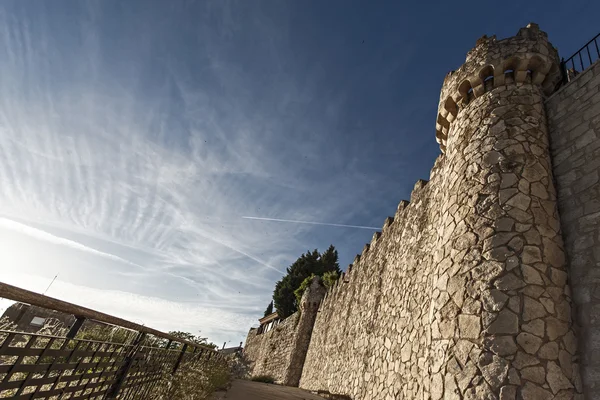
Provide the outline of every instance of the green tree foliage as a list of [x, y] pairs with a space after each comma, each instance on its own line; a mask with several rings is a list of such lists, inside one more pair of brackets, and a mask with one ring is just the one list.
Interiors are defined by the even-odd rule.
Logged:
[[271, 301], [267, 307], [264, 313], [264, 317], [265, 317], [273, 313], [273, 301]]
[[[200, 337], [188, 332], [180, 331], [170, 331], [169, 334], [178, 338], [194, 343], [214, 348], [215, 349], [219, 347], [215, 344], [207, 341], [207, 338]], [[164, 347], [168, 343], [168, 339], [160, 339], [156, 345], [159, 347]], [[181, 347], [180, 343], [173, 342], [169, 348], [176, 349]], [[189, 348], [190, 352], [193, 349]]]
[[312, 274], [310, 276], [306, 278], [294, 292], [295, 297], [297, 306], [298, 305], [300, 305], [302, 296], [307, 288], [309, 287], [312, 281], [315, 276], [316, 275]]
[[327, 272], [334, 271], [341, 274], [341, 270], [339, 266], [338, 259], [338, 253], [334, 246], [330, 245], [326, 251], [321, 254], [321, 261], [324, 267], [323, 274], [317, 274], [320, 276]]
[[192, 400], [198, 400], [213, 399], [212, 394], [216, 391], [225, 391], [229, 385], [232, 377], [231, 372], [235, 360], [232, 358], [221, 359], [216, 357], [209, 358], [203, 357], [195, 362], [187, 363], [183, 363], [175, 375], [168, 374], [165, 379], [169, 382], [165, 385], [168, 391], [163, 397], [162, 394], [148, 396], [144, 399], [152, 400], [165, 399]]
[[[300, 304], [302, 296], [307, 288], [309, 287], [315, 275], [311, 274], [310, 276], [306, 278], [294, 292], [296, 300], [296, 304]], [[322, 277], [322, 281], [324, 285], [327, 289], [331, 288], [339, 278], [340, 274], [336, 271], [329, 271], [324, 273]]]
[[298, 310], [298, 301], [296, 297], [295, 292], [306, 279], [312, 275], [321, 276], [328, 272], [335, 272], [339, 275], [341, 272], [338, 262], [338, 252], [332, 244], [325, 252], [319, 253], [317, 249], [302, 254], [291, 266], [287, 268], [287, 273], [276, 285], [273, 296], [274, 304], [280, 317], [285, 318]]
[[341, 274], [336, 271], [329, 271], [324, 274], [322, 278], [323, 283], [327, 289], [331, 288], [339, 278]]
[[201, 338], [191, 333], [182, 331], [168, 331], [169, 335], [186, 340], [192, 342], [196, 343], [201, 344], [205, 343], [208, 340], [205, 338]]

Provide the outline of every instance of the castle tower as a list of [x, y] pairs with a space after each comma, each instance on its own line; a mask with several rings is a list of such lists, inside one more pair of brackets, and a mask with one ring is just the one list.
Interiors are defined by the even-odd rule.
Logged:
[[573, 399], [581, 391], [571, 313], [571, 303], [550, 158], [547, 124], [543, 101], [555, 88], [560, 79], [559, 62], [556, 51], [536, 24], [530, 24], [514, 37], [501, 40], [484, 36], [468, 54], [465, 64], [446, 76], [441, 93], [436, 128], [436, 137], [445, 156], [444, 203], [440, 225], [439, 250], [435, 256], [437, 286], [432, 295], [430, 364], [434, 366], [431, 374], [430, 391], [432, 399]]
[[299, 386], [301, 376], [313, 329], [319, 306], [327, 291], [319, 276], [315, 276], [310, 285], [305, 291], [301, 299], [300, 310], [300, 316], [296, 331], [290, 359], [290, 365], [286, 373], [283, 384], [289, 386]]

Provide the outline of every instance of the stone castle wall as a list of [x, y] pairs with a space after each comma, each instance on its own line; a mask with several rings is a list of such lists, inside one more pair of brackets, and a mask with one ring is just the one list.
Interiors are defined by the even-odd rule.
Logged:
[[435, 289], [438, 279], [434, 260], [440, 255], [435, 253], [440, 228], [437, 224], [441, 217], [443, 194], [440, 190], [442, 174], [447, 168], [443, 158], [439, 158], [429, 183], [418, 182], [411, 197], [411, 203], [401, 202], [394, 218], [386, 221], [381, 235], [375, 234], [372, 241], [357, 258], [342, 281], [328, 293], [319, 310], [305, 364], [300, 386], [312, 390], [325, 390], [331, 393], [348, 395], [355, 399], [398, 398], [426, 398], [431, 389], [432, 375], [439, 372], [444, 363], [443, 350], [433, 347], [431, 319], [434, 291], [439, 297], [440, 291]]
[[381, 238], [376, 236], [353, 265], [347, 280], [330, 293], [319, 310], [300, 385], [305, 388], [349, 395], [355, 400], [396, 398], [415, 399], [571, 399], [581, 392], [575, 336], [571, 316], [571, 303], [550, 158], [547, 124], [543, 100], [559, 80], [557, 52], [548, 43], [545, 34], [534, 25], [521, 29], [516, 37], [499, 41], [483, 37], [469, 54], [465, 65], [447, 77], [442, 90], [437, 136], [444, 153], [437, 161], [428, 184], [413, 193], [410, 205], [402, 204], [393, 221], [386, 222]]
[[593, 66], [549, 98], [546, 102], [549, 123], [554, 172], [557, 182], [558, 202], [566, 250], [569, 262], [569, 273], [573, 298], [577, 308], [576, 321], [579, 328], [579, 341], [581, 360], [581, 371], [584, 390], [589, 399], [600, 398], [600, 179], [600, 62], [596, 62]]
[[250, 371], [252, 376], [268, 375], [274, 378], [275, 382], [290, 386], [298, 386], [300, 380], [316, 317], [318, 308], [327, 291], [320, 278], [316, 276], [305, 291], [300, 302], [300, 310], [287, 318], [268, 332], [258, 335], [258, 329], [251, 329], [248, 335], [244, 352], [247, 359], [251, 362]]
[[244, 354], [247, 359], [251, 361], [250, 370], [252, 376], [256, 376], [265, 375], [273, 377], [277, 383], [283, 383], [290, 364], [296, 330], [299, 320], [300, 314], [297, 312], [284, 320], [274, 328], [267, 332], [262, 334], [257, 334], [258, 329], [251, 328], [247, 337], [244, 349]]
[[300, 315], [295, 334], [292, 355], [291, 353], [290, 364], [283, 383], [290, 386], [298, 386], [301, 378], [308, 348], [309, 347], [316, 318], [319, 306], [327, 291], [327, 290], [319, 277], [315, 277], [301, 298], [300, 311]]
[[[394, 216], [386, 219], [381, 233], [377, 232], [319, 306], [302, 369], [300, 388], [348, 396], [355, 400], [388, 399], [492, 399], [496, 400], [591, 399], [600, 397], [600, 185], [600, 66], [599, 62], [557, 91], [561, 78], [557, 51], [534, 23], [507, 39], [481, 38], [467, 56], [465, 64], [447, 75], [441, 93], [436, 124], [436, 137], [442, 151], [431, 171], [429, 182], [418, 181], [408, 201], [401, 201]], [[252, 331], [249, 338], [251, 348], [261, 347], [253, 343]]]

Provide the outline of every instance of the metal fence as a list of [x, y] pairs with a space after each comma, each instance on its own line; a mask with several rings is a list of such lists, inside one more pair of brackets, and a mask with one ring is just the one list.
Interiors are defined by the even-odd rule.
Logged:
[[[210, 347], [187, 341], [171, 335], [105, 314], [21, 289], [0, 282], [0, 297], [75, 315], [77, 319], [65, 336], [57, 336], [0, 329], [0, 398], [27, 399], [121, 399], [126, 400], [160, 398], [167, 391], [170, 380], [184, 366], [206, 366], [208, 361], [223, 361], [224, 357]], [[87, 340], [76, 337], [84, 322], [88, 319], [136, 331], [135, 339], [127, 343], [117, 343], [101, 340]]]
[[598, 34], [570, 57], [561, 61], [561, 66], [563, 78], [563, 83], [567, 83], [580, 73], [582, 72], [600, 58], [600, 48], [599, 44], [600, 40], [600, 34]]

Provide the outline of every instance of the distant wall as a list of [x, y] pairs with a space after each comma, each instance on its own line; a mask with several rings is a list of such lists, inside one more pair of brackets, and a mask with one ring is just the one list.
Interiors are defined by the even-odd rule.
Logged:
[[249, 331], [244, 348], [244, 353], [247, 359], [251, 361], [250, 371], [252, 376], [265, 375], [273, 377], [277, 383], [283, 383], [290, 365], [294, 344], [296, 330], [299, 320], [300, 314], [297, 312], [284, 320], [274, 328], [265, 333], [257, 334], [258, 329], [253, 328]]
[[315, 277], [302, 295], [299, 306], [300, 310], [284, 320], [266, 333], [258, 334], [258, 329], [251, 329], [247, 338], [245, 352], [247, 360], [251, 362], [250, 372], [252, 376], [265, 375], [272, 376], [279, 383], [289, 386], [298, 386], [300, 380], [318, 309], [327, 290], [319, 277]]
[[558, 202], [566, 250], [570, 268], [569, 273], [571, 288], [577, 311], [575, 320], [579, 327], [578, 339], [581, 358], [581, 372], [586, 395], [590, 399], [600, 398], [600, 179], [600, 62], [596, 62], [593, 66], [578, 76], [546, 101], [546, 107], [548, 115], [554, 174], [557, 182]]

